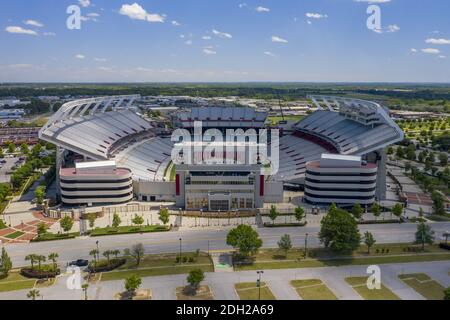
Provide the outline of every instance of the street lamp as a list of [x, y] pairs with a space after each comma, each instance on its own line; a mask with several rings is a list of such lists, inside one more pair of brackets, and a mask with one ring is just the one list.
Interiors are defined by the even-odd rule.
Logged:
[[307, 256], [307, 247], [308, 233], [306, 233], [305, 236], [305, 244], [304, 257], [306, 260]]
[[262, 271], [257, 271], [258, 277], [256, 285], [257, 285], [258, 289], [258, 300], [261, 300], [261, 277], [264, 272], [264, 271], [260, 270]]
[[180, 246], [180, 264], [182, 264], [182, 238], [179, 238]]

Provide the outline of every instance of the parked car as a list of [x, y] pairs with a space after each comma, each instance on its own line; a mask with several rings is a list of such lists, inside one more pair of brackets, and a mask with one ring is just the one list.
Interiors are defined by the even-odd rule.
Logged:
[[79, 259], [74, 261], [73, 261], [69, 263], [69, 266], [72, 266], [85, 267], [89, 265], [89, 261], [84, 259]]

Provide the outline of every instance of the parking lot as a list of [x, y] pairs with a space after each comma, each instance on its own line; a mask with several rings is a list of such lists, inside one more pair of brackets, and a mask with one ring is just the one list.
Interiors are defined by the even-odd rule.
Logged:
[[5, 183], [10, 181], [10, 176], [14, 166], [15, 166], [21, 163], [17, 162], [19, 161], [19, 157], [8, 158], [6, 157], [2, 159], [0, 159], [0, 183]]

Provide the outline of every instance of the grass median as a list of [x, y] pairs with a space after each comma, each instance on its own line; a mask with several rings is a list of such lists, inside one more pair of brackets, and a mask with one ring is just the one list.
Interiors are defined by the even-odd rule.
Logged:
[[364, 277], [353, 277], [345, 278], [345, 280], [363, 299], [368, 300], [400, 300], [400, 298], [382, 284], [380, 289], [369, 289], [366, 284], [368, 277], [362, 276]]
[[214, 270], [213, 264], [209, 256], [204, 253], [183, 253], [182, 256], [188, 258], [186, 262], [179, 262], [175, 259], [180, 255], [174, 254], [145, 255], [138, 267], [134, 260], [128, 259], [124, 265], [115, 270], [109, 272], [105, 272], [102, 274], [101, 281], [107, 281], [124, 279], [134, 274], [138, 275], [141, 277], [158, 276], [176, 274], [186, 274], [195, 269], [200, 269], [205, 272], [213, 272]]
[[142, 227], [134, 226], [123, 226], [115, 228], [114, 227], [100, 228], [96, 228], [89, 231], [89, 235], [93, 237], [100, 236], [116, 235], [127, 234], [144, 233], [159, 232], [163, 232], [170, 231], [170, 227], [166, 226], [156, 225], [149, 226], [140, 226]]
[[10, 272], [8, 276], [4, 278], [0, 279], [0, 292], [4, 292], [20, 290], [29, 289], [33, 288], [34, 285], [36, 281], [33, 279], [29, 279], [24, 277], [18, 272]]
[[261, 287], [259, 288], [257, 287], [255, 282], [247, 282], [245, 283], [236, 283], [235, 288], [240, 300], [258, 300], [260, 295], [260, 300], [277, 300], [273, 294], [270, 289], [264, 281], [260, 283]]
[[[271, 269], [300, 268], [326, 267], [333, 266], [358, 265], [398, 263], [421, 262], [450, 260], [450, 252], [441, 248], [437, 245], [428, 246], [424, 252], [417, 252], [411, 250], [417, 247], [405, 244], [385, 244], [376, 246], [368, 254], [366, 248], [362, 246], [350, 255], [340, 254], [335, 253], [323, 248], [316, 248], [308, 250], [308, 258], [304, 259], [304, 251], [301, 249], [291, 249], [286, 253], [277, 249], [267, 249], [259, 250], [250, 263], [235, 264], [235, 270], [239, 271], [244, 270]], [[409, 252], [406, 248], [410, 248]]]
[[337, 298], [331, 290], [319, 279], [307, 279], [305, 280], [294, 280], [290, 282], [292, 286], [303, 300], [337, 300]]
[[399, 275], [399, 279], [400, 279], [406, 284], [413, 289], [418, 293], [428, 300], [443, 300], [444, 296], [444, 292], [445, 288], [437, 282], [429, 277], [427, 274], [421, 273], [417, 273], [415, 274], [407, 274]]

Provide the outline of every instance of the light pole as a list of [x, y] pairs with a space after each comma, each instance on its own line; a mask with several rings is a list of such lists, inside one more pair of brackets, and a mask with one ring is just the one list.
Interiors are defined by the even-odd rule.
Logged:
[[258, 277], [256, 285], [257, 285], [258, 289], [258, 300], [261, 300], [261, 277], [264, 272], [264, 271], [260, 270], [262, 271], [257, 271]]
[[179, 238], [180, 246], [180, 264], [182, 264], [182, 238]]
[[208, 239], [207, 244], [208, 257], [210, 254], [210, 242]]
[[306, 260], [307, 256], [307, 247], [308, 233], [306, 233], [305, 236], [305, 244], [304, 257]]

